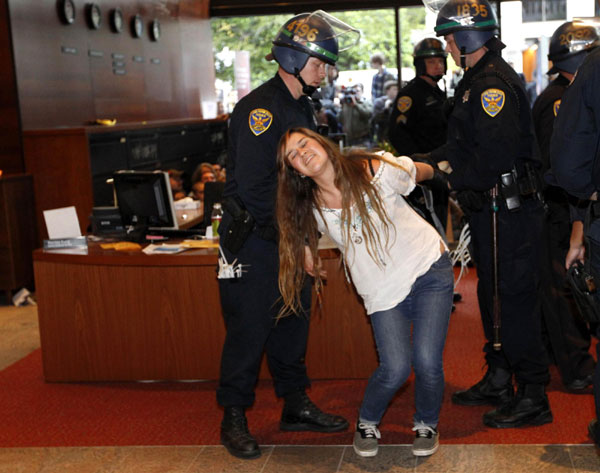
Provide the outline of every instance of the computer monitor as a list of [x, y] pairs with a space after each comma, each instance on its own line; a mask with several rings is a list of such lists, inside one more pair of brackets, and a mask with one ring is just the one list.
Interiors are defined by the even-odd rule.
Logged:
[[152, 229], [177, 229], [178, 227], [169, 178], [167, 172], [159, 171], [142, 171], [122, 170], [114, 173], [114, 182], [117, 204], [122, 218], [122, 222], [125, 227], [136, 227]]

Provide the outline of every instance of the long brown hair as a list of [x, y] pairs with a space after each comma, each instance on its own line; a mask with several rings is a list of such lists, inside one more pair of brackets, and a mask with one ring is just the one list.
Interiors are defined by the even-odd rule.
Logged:
[[[276, 216], [279, 232], [279, 287], [284, 303], [279, 315], [301, 314], [300, 294], [306, 275], [304, 268], [304, 247], [308, 246], [315, 263], [315, 284], [318, 295], [322, 286], [318, 263], [318, 227], [314, 212], [315, 208], [322, 217], [318, 185], [309, 177], [303, 177], [291, 166], [286, 158], [286, 145], [289, 138], [293, 133], [300, 133], [315, 140], [322, 146], [333, 165], [335, 175], [334, 184], [341, 192], [342, 198], [341, 220], [345, 228], [345, 239], [348, 243], [344, 257], [351, 242], [351, 209], [353, 205], [362, 221], [362, 236], [369, 254], [377, 264], [380, 264], [378, 248], [386, 248], [390, 233], [391, 222], [384, 208], [377, 190], [371, 183], [371, 179], [365, 171], [365, 162], [378, 156], [365, 150], [355, 149], [342, 153], [337, 145], [328, 139], [306, 128], [291, 128], [280, 139], [277, 154], [278, 179]], [[369, 217], [367, 200], [379, 217], [383, 225], [384, 235], [380, 236]], [[386, 245], [382, 245], [382, 236]]]

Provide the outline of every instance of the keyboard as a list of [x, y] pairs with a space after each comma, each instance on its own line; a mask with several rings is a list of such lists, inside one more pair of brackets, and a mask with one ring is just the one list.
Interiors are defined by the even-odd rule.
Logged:
[[152, 229], [147, 232], [148, 235], [161, 236], [172, 238], [187, 238], [197, 236], [205, 236], [205, 229], [201, 229]]

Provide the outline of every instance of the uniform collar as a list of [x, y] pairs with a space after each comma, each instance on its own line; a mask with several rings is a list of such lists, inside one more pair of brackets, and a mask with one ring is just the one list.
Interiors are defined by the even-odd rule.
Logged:
[[433, 85], [432, 85], [420, 76], [416, 76], [418, 77], [415, 77], [415, 81], [423, 86], [427, 87], [429, 89], [437, 90], [441, 91], [440, 87], [437, 84]]
[[464, 76], [465, 79], [472, 77], [483, 69], [494, 57], [498, 56], [498, 54], [492, 50], [488, 50], [474, 66], [466, 70]]
[[552, 81], [553, 84], [562, 86], [566, 86], [570, 84], [570, 81], [566, 77], [559, 73], [556, 78]]
[[281, 77], [277, 72], [271, 80], [273, 85], [278, 88], [282, 90], [287, 97], [291, 100], [295, 102], [303, 101], [304, 100], [308, 100], [309, 97], [303, 94], [297, 99], [294, 98], [287, 86]]

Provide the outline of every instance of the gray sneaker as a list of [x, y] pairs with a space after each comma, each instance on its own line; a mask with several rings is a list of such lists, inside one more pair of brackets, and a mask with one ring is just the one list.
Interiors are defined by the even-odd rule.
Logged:
[[376, 424], [373, 424], [358, 422], [357, 425], [353, 443], [353, 448], [357, 455], [364, 457], [374, 457], [378, 452], [378, 440], [381, 436]]
[[412, 453], [416, 456], [427, 456], [431, 455], [437, 451], [439, 447], [439, 434], [437, 429], [420, 424], [411, 429], [416, 432], [416, 437], [413, 443]]

